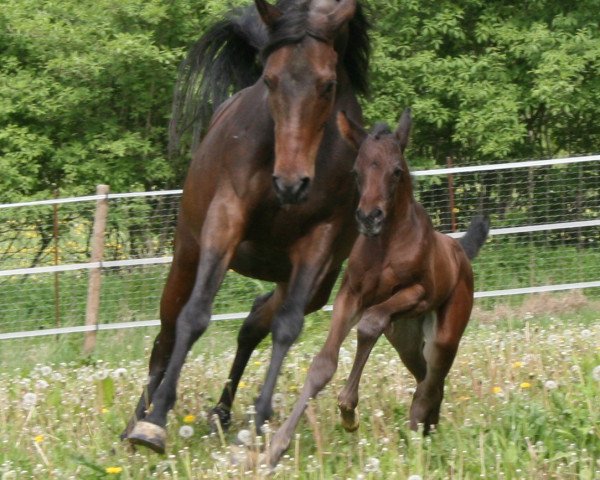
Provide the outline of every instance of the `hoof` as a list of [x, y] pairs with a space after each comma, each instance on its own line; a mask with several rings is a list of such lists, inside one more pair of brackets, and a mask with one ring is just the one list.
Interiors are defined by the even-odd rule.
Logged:
[[344, 429], [348, 432], [355, 432], [359, 427], [360, 423], [359, 419], [358, 410], [346, 411], [340, 408], [341, 418], [341, 422]]
[[231, 423], [231, 415], [230, 411], [220, 405], [216, 405], [208, 414], [208, 418], [210, 429], [212, 433], [218, 433], [218, 427], [216, 422], [218, 418], [222, 431], [227, 431]]
[[166, 430], [163, 428], [152, 423], [144, 421], [139, 421], [128, 436], [128, 439], [131, 444], [142, 446], [149, 448], [155, 452], [161, 454], [165, 454], [166, 438]]

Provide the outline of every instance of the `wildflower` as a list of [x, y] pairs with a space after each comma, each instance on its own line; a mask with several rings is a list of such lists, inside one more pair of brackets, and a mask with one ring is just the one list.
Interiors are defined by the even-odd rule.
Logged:
[[40, 443], [44, 441], [44, 436], [40, 434], [34, 437], [34, 442], [36, 443]]
[[366, 459], [365, 466], [365, 472], [368, 473], [376, 473], [380, 471], [380, 460], [374, 457], [370, 457]]
[[123, 471], [122, 467], [117, 466], [113, 466], [111, 467], [107, 467], [104, 471], [108, 474], [119, 474]]
[[492, 393], [496, 394], [497, 395], [501, 395], [503, 392], [502, 388], [498, 386], [494, 386], [493, 388], [492, 386]]
[[272, 398], [272, 407], [276, 409], [281, 407], [284, 405], [284, 401], [285, 397], [282, 393], [275, 393]]
[[112, 372], [111, 373], [111, 377], [114, 379], [122, 378], [126, 376], [127, 374], [127, 369], [121, 367], [116, 369]]
[[422, 480], [422, 476], [417, 474], [412, 474], [414, 475], [410, 475], [407, 480]]
[[194, 432], [194, 428], [188, 425], [185, 425], [179, 428], [179, 434], [182, 438], [187, 439], [193, 436]]
[[100, 381], [104, 380], [108, 377], [108, 373], [107, 371], [103, 369], [104, 370], [98, 370], [93, 376], [94, 379]]
[[515, 361], [512, 365], [512, 367], [516, 369], [519, 368], [523, 367], [523, 362], [519, 361]]
[[259, 360], [255, 360], [253, 364], [256, 366], [261, 366], [262, 364], [263, 363]]
[[592, 376], [596, 381], [600, 381], [600, 365], [599, 365], [595, 367], [592, 372]]
[[40, 389], [40, 390], [48, 388], [49, 385], [48, 382], [42, 379], [41, 379], [36, 382], [36, 388]]
[[238, 389], [243, 389], [247, 387], [247, 386], [246, 382], [242, 381], [240, 381], [238, 385]]
[[42, 366], [40, 369], [40, 373], [44, 376], [49, 376], [52, 372], [52, 368], [49, 366]]
[[27, 409], [31, 408], [36, 405], [37, 400], [37, 396], [35, 393], [29, 392], [23, 396], [22, 402], [22, 406]]
[[102, 407], [101, 409], [101, 413], [104, 414], [108, 413], [109, 411], [109, 409], [105, 407]]
[[547, 390], [553, 390], [557, 388], [558, 388], [558, 383], [553, 380], [547, 380], [544, 384], [544, 388]]
[[251, 446], [253, 441], [253, 436], [251, 432], [249, 430], [243, 429], [238, 432], [237, 438], [239, 442], [246, 446]]
[[520, 385], [521, 388], [523, 389], [527, 389], [531, 387], [531, 384], [528, 382], [522, 382]]
[[187, 424], [194, 423], [196, 420], [196, 416], [191, 414], [183, 417], [183, 422]]

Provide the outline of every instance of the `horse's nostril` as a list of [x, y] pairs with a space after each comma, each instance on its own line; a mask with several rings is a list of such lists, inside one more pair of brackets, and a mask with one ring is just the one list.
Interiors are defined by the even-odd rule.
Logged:
[[379, 208], [375, 208], [371, 214], [371, 216], [374, 220], [378, 220], [382, 218], [383, 216], [383, 211]]
[[272, 179], [273, 183], [274, 189], [281, 201], [285, 204], [293, 204], [302, 202], [306, 199], [311, 181], [310, 177], [305, 177], [294, 183], [287, 183], [280, 177], [273, 175]]

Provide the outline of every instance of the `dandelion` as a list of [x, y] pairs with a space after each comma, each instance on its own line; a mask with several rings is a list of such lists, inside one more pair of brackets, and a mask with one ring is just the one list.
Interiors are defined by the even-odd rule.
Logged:
[[183, 422], [187, 424], [190, 424], [195, 422], [197, 417], [194, 415], [190, 414], [183, 417]]
[[34, 442], [37, 443], [42, 443], [44, 440], [44, 436], [40, 434], [34, 437]]
[[109, 411], [109, 409], [105, 407], [102, 407], [101, 409], [101, 413], [103, 414], [107, 414]]
[[272, 407], [275, 409], [281, 408], [284, 404], [285, 396], [281, 393], [275, 393], [272, 398]]
[[592, 372], [592, 376], [596, 381], [600, 381], [600, 365], [599, 365], [595, 367]]
[[105, 380], [108, 376], [108, 371], [104, 370], [100, 370], [96, 372], [95, 373], [93, 376], [94, 379], [100, 381]]
[[123, 470], [122, 467], [116, 466], [110, 466], [112, 467], [107, 467], [105, 470], [106, 473], [110, 475], [111, 474], [118, 474], [122, 473]]
[[49, 376], [52, 372], [52, 368], [49, 366], [42, 366], [40, 369], [40, 373], [44, 376]]
[[365, 464], [365, 468], [364, 468], [366, 473], [376, 473], [380, 471], [380, 460], [374, 457], [369, 457], [368, 459], [367, 457]]
[[35, 393], [29, 392], [23, 396], [22, 401], [22, 406], [27, 409], [34, 407], [37, 401], [37, 396]]
[[251, 446], [253, 441], [253, 436], [250, 430], [244, 429], [238, 432], [237, 438], [240, 443], [246, 446]]
[[527, 389], [531, 388], [531, 383], [527, 382], [522, 382], [520, 385], [521, 388], [523, 389]]
[[36, 382], [36, 388], [42, 390], [48, 388], [49, 385], [48, 382], [42, 379], [41, 379]]
[[407, 480], [423, 480], [421, 475], [415, 474], [413, 474], [409, 476]]
[[245, 389], [247, 386], [246, 382], [244, 381], [240, 381], [238, 385], [238, 389]]
[[494, 386], [493, 388], [492, 386], [492, 393], [496, 395], [502, 395], [503, 393], [503, 392], [502, 388], [498, 386]]
[[262, 365], [262, 361], [258, 360], [257, 360], [253, 362], [254, 366], [260, 366]]
[[117, 379], [126, 377], [127, 373], [127, 369], [121, 367], [116, 369], [112, 372], [111, 371], [111, 376], [113, 379]]
[[179, 434], [182, 438], [187, 439], [193, 436], [194, 432], [194, 428], [189, 425], [185, 425], [179, 428]]
[[558, 388], [558, 384], [556, 381], [552, 380], [547, 380], [544, 384], [544, 388], [547, 390], [553, 390], [557, 388]]
[[517, 369], [523, 367], [524, 363], [520, 361], [515, 361], [512, 365], [513, 368]]

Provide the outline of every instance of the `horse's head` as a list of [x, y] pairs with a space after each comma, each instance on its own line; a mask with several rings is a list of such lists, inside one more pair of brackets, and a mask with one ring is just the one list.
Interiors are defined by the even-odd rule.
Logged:
[[256, 7], [269, 33], [269, 43], [263, 52], [266, 58], [262, 77], [265, 87], [268, 105], [275, 127], [275, 163], [273, 173], [273, 184], [278, 197], [283, 204], [296, 204], [306, 200], [314, 177], [317, 153], [323, 137], [325, 125], [332, 114], [338, 79], [338, 53], [336, 49], [336, 40], [355, 13], [357, 0], [315, 0], [306, 3], [304, 10], [284, 10], [272, 5], [265, 0], [255, 0]]
[[347, 142], [358, 151], [354, 169], [360, 194], [360, 199], [356, 214], [360, 232], [367, 236], [376, 236], [381, 232], [387, 216], [394, 206], [398, 193], [404, 193], [403, 198], [409, 199], [412, 195], [412, 184], [407, 164], [404, 158], [404, 151], [407, 145], [411, 124], [411, 118], [410, 109], [406, 109], [403, 113], [396, 130], [393, 134], [386, 125], [377, 125], [369, 135], [361, 126], [353, 122], [342, 112], [338, 113], [337, 121], [340, 132]]

